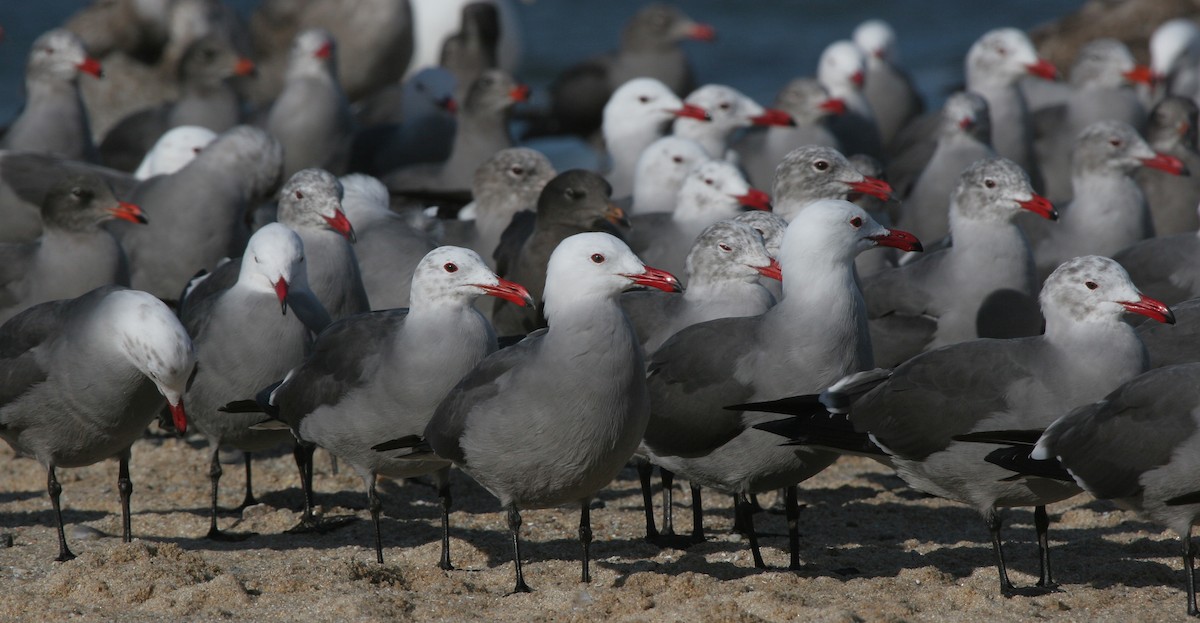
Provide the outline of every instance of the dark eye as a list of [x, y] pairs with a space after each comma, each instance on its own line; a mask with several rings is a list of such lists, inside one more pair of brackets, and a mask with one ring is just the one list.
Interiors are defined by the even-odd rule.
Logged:
[[304, 196], [302, 192], [297, 190], [294, 194], [296, 199], [302, 199], [305, 197]]
[[1098, 284], [1092, 281], [1087, 281], [1086, 283], [1085, 281], [1085, 286], [1090, 290], [1094, 290], [1098, 288]]
[[564, 191], [564, 195], [569, 199], [575, 200], [583, 196], [585, 194], [581, 191], [573, 188], [569, 188]]
[[605, 255], [598, 253], [592, 254], [590, 260], [597, 264], [602, 264], [605, 260]]
[[718, 107], [722, 110], [728, 110], [731, 108], [731, 104], [728, 102], [721, 102]]
[[718, 248], [719, 246], [719, 249], [726, 252], [730, 252], [732, 250], [730, 246], [728, 244], [724, 243], [719, 243]]
[[649, 103], [650, 99], [647, 95], [643, 95], [638, 97], [638, 101], [643, 104]]
[[822, 160], [817, 160], [813, 165], [814, 168], [819, 171], [824, 171], [828, 170], [829, 166], [829, 162]]
[[994, 188], [996, 187], [996, 183], [994, 180], [990, 179], [986, 179], [984, 183], [985, 186], [990, 189], [990, 188]]
[[706, 178], [704, 181], [706, 185], [712, 186], [714, 184], [714, 180], [711, 178]]
[[680, 164], [684, 162], [684, 158], [681, 156], [672, 156], [672, 161], [677, 164]]
[[457, 272], [458, 268], [456, 264], [452, 262], [447, 262], [443, 267], [446, 272], [451, 273]]
[[1120, 147], [1122, 143], [1121, 139], [1113, 138], [1109, 140], [1109, 144], [1115, 147]]
[[853, 227], [857, 228], [861, 227], [863, 223], [863, 219], [859, 216], [855, 216], [850, 219], [850, 223]]
[[193, 147], [192, 149], [194, 154], [198, 154], [201, 153], [202, 149], [201, 147]]
[[55, 50], [51, 47], [47, 47], [43, 49], [46, 54], [53, 54]]
[[523, 167], [517, 166], [513, 166], [510, 170], [514, 175], [518, 175], [518, 176], [522, 175], [525, 171], [524, 171]]
[[1006, 48], [1004, 47], [997, 47], [996, 50], [997, 54], [1001, 56], [1006, 56], [1008, 52]]

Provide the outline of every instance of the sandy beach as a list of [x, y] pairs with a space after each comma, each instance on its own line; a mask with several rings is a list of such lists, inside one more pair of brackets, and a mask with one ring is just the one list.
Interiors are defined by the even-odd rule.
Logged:
[[[43, 469], [34, 460], [16, 459], [6, 445], [0, 451], [8, 475], [0, 484], [0, 532], [12, 535], [13, 546], [0, 549], [0, 620], [247, 621], [347, 620], [636, 621], [1133, 621], [1182, 620], [1185, 613], [1179, 540], [1152, 523], [1082, 495], [1051, 507], [1054, 572], [1061, 591], [1036, 597], [1001, 598], [986, 529], [975, 511], [909, 490], [886, 468], [866, 459], [845, 459], [801, 487], [802, 570], [788, 571], [784, 515], [769, 510], [755, 516], [769, 570], [754, 570], [744, 538], [733, 532], [729, 498], [711, 493], [704, 498], [709, 541], [686, 549], [662, 549], [644, 542], [641, 499], [634, 470], [628, 469], [599, 495], [592, 518], [595, 536], [591, 584], [579, 584], [578, 512], [573, 508], [525, 511], [522, 547], [532, 594], [509, 595], [513, 581], [507, 525], [495, 499], [466, 476], [455, 472], [451, 551], [455, 571], [438, 569], [440, 518], [435, 491], [424, 483], [381, 481], [385, 565], [376, 565], [361, 480], [347, 467], [332, 475], [329, 455], [318, 451], [315, 481], [320, 510], [326, 517], [355, 516], [350, 526], [324, 534], [286, 534], [297, 521], [302, 500], [291, 452], [255, 460], [254, 482], [260, 505], [221, 518], [222, 530], [255, 534], [237, 543], [204, 540], [208, 519], [208, 452], [202, 441], [153, 436], [135, 444], [132, 458], [134, 542], [121, 544], [115, 461], [58, 471], [70, 546], [79, 557], [69, 563], [54, 563], [57, 546]], [[1035, 583], [1038, 566], [1031, 510], [1017, 509], [1006, 513], [1006, 549], [1012, 580], [1021, 587]], [[234, 506], [241, 500], [243, 479], [241, 463], [224, 466], [221, 506]], [[687, 483], [676, 482], [676, 527], [691, 527]], [[769, 507], [775, 495], [759, 500]]]

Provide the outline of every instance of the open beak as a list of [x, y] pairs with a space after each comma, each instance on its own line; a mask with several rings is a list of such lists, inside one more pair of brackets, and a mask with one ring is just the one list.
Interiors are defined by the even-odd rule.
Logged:
[[1174, 315], [1167, 305], [1157, 300], [1140, 293], [1140, 297], [1138, 301], [1125, 301], [1119, 302], [1127, 311], [1145, 316], [1160, 322], [1168, 324], [1175, 324], [1176, 320]]
[[1048, 80], [1056, 80], [1058, 77], [1058, 70], [1052, 63], [1045, 59], [1039, 58], [1036, 62], [1025, 66], [1026, 71], [1032, 75]]
[[712, 117], [706, 110], [693, 104], [684, 103], [682, 108], [666, 111], [678, 117], [685, 117], [705, 121], [711, 121]]
[[1173, 175], [1189, 175], [1186, 165], [1178, 158], [1162, 153], [1156, 153], [1155, 157], [1141, 159], [1142, 164], [1147, 167], [1161, 170]]
[[1154, 73], [1149, 66], [1143, 65], [1136, 65], [1133, 69], [1122, 73], [1122, 76], [1131, 83], [1141, 83], [1152, 87], [1156, 79]]
[[631, 224], [624, 210], [615, 204], [609, 203], [603, 217], [611, 223], [622, 227], [629, 228]]
[[908, 232], [895, 229], [890, 229], [887, 233], [868, 237], [871, 240], [875, 241], [879, 246], [892, 247], [908, 252], [919, 252], [923, 251], [923, 246], [916, 236]]
[[760, 266], [754, 267], [762, 276], [781, 281], [783, 279], [781, 267], [777, 260], [771, 258], [770, 264], [766, 266]]
[[326, 59], [330, 57], [332, 53], [333, 49], [333, 43], [330, 41], [326, 41], [323, 45], [314, 52], [314, 57], [322, 59]]
[[821, 103], [818, 107], [821, 110], [833, 115], [843, 115], [846, 111], [846, 106], [844, 100], [837, 98], [830, 98]]
[[530, 294], [525, 287], [517, 283], [500, 278], [498, 278], [498, 283], [494, 285], [475, 284], [480, 288], [488, 295], [497, 297], [511, 302], [523, 307], [532, 307], [534, 302]]
[[251, 60], [242, 56], [236, 62], [234, 68], [234, 74], [238, 76], [251, 76], [255, 74], [257, 69], [255, 63]]
[[752, 125], [757, 126], [774, 126], [795, 127], [796, 123], [792, 116], [786, 112], [778, 109], [766, 109], [763, 113], [750, 118]]
[[279, 300], [281, 307], [281, 313], [286, 316], [287, 308], [286, 298], [288, 294], [288, 284], [284, 277], [280, 277], [274, 285], [274, 288]]
[[173, 404], [168, 401], [169, 408], [172, 418], [173, 425], [180, 435], [185, 434], [187, 429], [187, 418], [182, 399], [181, 397], [178, 403]]
[[668, 272], [659, 269], [648, 267], [644, 267], [644, 272], [639, 274], [623, 274], [622, 276], [629, 278], [636, 284], [651, 287], [668, 292], [682, 292], [682, 287], [677, 278]]
[[889, 199], [893, 190], [887, 182], [873, 177], [864, 176], [863, 181], [852, 182], [846, 183], [852, 192], [869, 195], [885, 201]]
[[734, 196], [740, 205], [746, 206], [754, 209], [767, 211], [771, 210], [772, 206], [769, 195], [763, 191], [751, 187], [745, 194]]
[[1030, 199], [1022, 201], [1018, 200], [1017, 202], [1019, 206], [1049, 220], [1058, 220], [1059, 214], [1050, 201], [1034, 192]]
[[118, 201], [117, 207], [109, 208], [108, 212], [116, 218], [140, 224], [147, 224], [148, 221], [140, 207], [132, 203], [122, 201]]
[[101, 64], [97, 59], [90, 57], [86, 57], [83, 61], [76, 65], [78, 70], [89, 74], [97, 78], [103, 78], [103, 72]]
[[714, 27], [710, 25], [701, 23], [696, 23], [687, 32], [687, 37], [694, 40], [708, 42], [713, 42], [716, 38], [716, 31]]
[[337, 209], [333, 217], [323, 216], [328, 225], [334, 230], [346, 237], [351, 243], [356, 242], [356, 236], [352, 226], [342, 210]]
[[528, 100], [531, 90], [528, 85], [520, 84], [510, 88], [509, 95], [510, 99], [514, 102], [524, 102]]

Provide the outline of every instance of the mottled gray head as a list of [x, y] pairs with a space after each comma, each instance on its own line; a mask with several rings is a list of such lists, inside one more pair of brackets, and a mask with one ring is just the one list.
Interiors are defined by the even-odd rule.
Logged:
[[1034, 193], [1029, 176], [1019, 165], [1005, 158], [994, 157], [976, 161], [960, 175], [958, 184], [952, 195], [950, 217], [952, 221], [962, 218], [979, 221], [1010, 222], [1022, 210], [1028, 210], [1051, 220], [1057, 219], [1057, 213], [1048, 200]]
[[1075, 62], [1070, 71], [1070, 84], [1076, 88], [1117, 88], [1137, 82], [1150, 83], [1149, 68], [1144, 68], [1143, 72], [1136, 72], [1137, 64], [1132, 54], [1125, 44], [1115, 39], [1104, 38], [1090, 41], [1081, 48]]
[[788, 225], [787, 221], [773, 212], [758, 210], [750, 210], [738, 215], [732, 220], [746, 224], [754, 229], [763, 237], [766, 249], [772, 257], [777, 257]]
[[1153, 148], [1160, 151], [1167, 151], [1176, 146], [1183, 146], [1192, 150], [1197, 150], [1197, 104], [1190, 99], [1178, 96], [1168, 96], [1157, 104], [1151, 112], [1146, 129], [1146, 138]]
[[709, 26], [695, 22], [677, 8], [661, 4], [651, 4], [639, 10], [627, 24], [622, 35], [622, 49], [628, 51], [646, 52], [671, 50], [678, 42], [688, 39], [711, 41], [715, 36], [715, 31]]
[[987, 90], [989, 86], [994, 87], [1014, 84], [1017, 80], [1026, 75], [1033, 75], [1052, 80], [1057, 74], [1056, 69], [1049, 62], [1039, 58], [1031, 41], [1022, 31], [1014, 28], [999, 28], [986, 33], [972, 45], [967, 55], [965, 63], [968, 90], [977, 91]]
[[985, 144], [991, 145], [991, 129], [989, 109], [986, 99], [979, 95], [968, 91], [963, 91], [951, 95], [944, 104], [941, 114], [941, 132], [943, 136], [952, 136], [964, 133]]
[[846, 106], [842, 100], [830, 97], [828, 91], [817, 80], [810, 78], [795, 78], [781, 90], [776, 99], [775, 106], [791, 115], [799, 125], [810, 125], [832, 114], [840, 114], [844, 112]]
[[201, 166], [219, 167], [226, 175], [242, 179], [246, 185], [250, 198], [267, 198], [278, 185], [282, 175], [283, 155], [282, 148], [278, 141], [262, 129], [250, 126], [237, 126], [219, 135], [216, 140], [203, 149], [192, 163]]
[[354, 233], [349, 221], [341, 209], [341, 202], [344, 190], [339, 180], [332, 174], [327, 171], [315, 168], [302, 170], [294, 174], [280, 190], [278, 204], [278, 222], [298, 231], [303, 230], [332, 230], [353, 241]]
[[247, 76], [255, 72], [255, 65], [250, 60], [240, 56], [226, 37], [215, 33], [198, 39], [188, 46], [180, 62], [178, 76], [181, 83], [209, 87], [219, 85], [222, 81], [235, 76]]
[[43, 77], [66, 81], [74, 81], [80, 72], [88, 73], [96, 77], [102, 77], [101, 64], [95, 59], [88, 56], [81, 40], [73, 33], [64, 29], [53, 29], [39, 36], [32, 45], [27, 65], [27, 77]]
[[1134, 128], [1124, 122], [1114, 121], [1102, 121], [1091, 124], [1081, 131], [1076, 141], [1072, 155], [1072, 175], [1091, 174], [1106, 174], [1128, 175], [1143, 165], [1170, 171], [1174, 167], [1182, 168], [1182, 163], [1168, 156], [1159, 156], [1142, 138]]
[[776, 212], [790, 221], [796, 213], [809, 204], [822, 199], [844, 199], [852, 192], [869, 194], [883, 198], [890, 196], [891, 188], [885, 182], [862, 175], [838, 150], [823, 146], [809, 145], [798, 148], [787, 155], [776, 169], [773, 193]]
[[1125, 269], [1112, 259], [1094, 255], [1074, 258], [1060, 265], [1047, 279], [1038, 298], [1047, 321], [1047, 335], [1056, 330], [1070, 330], [1070, 326], [1085, 323], [1120, 323], [1122, 315], [1127, 312], [1138, 313], [1162, 322], [1175, 322], [1173, 317], [1166, 305], [1142, 294], [1133, 283]]
[[517, 102], [524, 101], [528, 96], [528, 87], [520, 84], [509, 74], [502, 70], [494, 69], [483, 72], [469, 87], [463, 103], [463, 110], [465, 114], [502, 114], [506, 112]]
[[496, 153], [477, 169], [473, 178], [472, 191], [478, 206], [482, 209], [498, 204], [496, 199], [505, 199], [505, 203], [509, 202], [525, 207], [533, 206], [543, 188], [556, 174], [552, 164], [544, 155], [535, 150], [520, 147], [504, 149]]
[[411, 308], [415, 310], [448, 305], [468, 306], [478, 297], [485, 294], [511, 301], [520, 305], [532, 305], [532, 300], [524, 287], [500, 278], [491, 270], [477, 253], [469, 249], [452, 246], [443, 246], [430, 251], [419, 263], [414, 272], [412, 280]]
[[90, 173], [71, 174], [57, 181], [49, 190], [43, 200], [41, 208], [42, 221], [46, 228], [78, 232], [95, 229], [101, 222], [117, 218], [137, 223], [148, 222], [137, 205], [117, 200], [108, 184], [97, 175]]
[[732, 220], [724, 220], [711, 225], [700, 234], [687, 257], [686, 264], [689, 277], [689, 289], [699, 285], [730, 281], [756, 282], [759, 276], [765, 275], [779, 278], [778, 265], [766, 249], [763, 238], [756, 230], [747, 224]]

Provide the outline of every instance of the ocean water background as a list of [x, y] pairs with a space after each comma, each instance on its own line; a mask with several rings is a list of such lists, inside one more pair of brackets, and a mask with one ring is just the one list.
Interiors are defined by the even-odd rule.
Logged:
[[[993, 0], [983, 3], [954, 0], [689, 0], [675, 3], [693, 18], [716, 26], [718, 38], [714, 43], [686, 43], [699, 83], [727, 83], [763, 103], [771, 103], [777, 90], [794, 77], [814, 74], [819, 53], [831, 42], [849, 37], [857, 23], [873, 17], [886, 19], [898, 33], [900, 58], [931, 106], [939, 106], [945, 95], [962, 84], [962, 60], [971, 43], [987, 30], [1007, 25], [1025, 30], [1070, 12], [1082, 4], [1082, 0]], [[645, 2], [629, 0], [539, 0], [514, 3], [523, 27], [523, 61], [518, 76], [536, 89], [544, 88], [558, 71], [579, 60], [615, 48], [624, 22]], [[0, 123], [6, 124], [23, 102], [23, 69], [30, 44], [39, 34], [62, 23], [72, 13], [88, 3], [79, 0], [0, 0], [0, 23], [6, 34], [0, 45]], [[229, 3], [245, 16], [258, 4], [258, 0], [234, 0]]]

